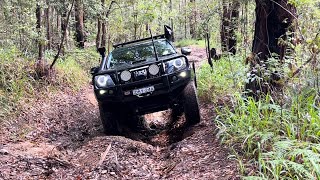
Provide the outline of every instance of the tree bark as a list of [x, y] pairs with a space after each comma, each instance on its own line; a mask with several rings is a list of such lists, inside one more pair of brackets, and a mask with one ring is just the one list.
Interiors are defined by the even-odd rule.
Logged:
[[84, 19], [83, 4], [81, 0], [76, 0], [75, 5], [75, 17], [76, 25], [75, 23], [76, 29], [76, 37], [77, 47], [83, 49], [85, 45], [84, 32]]
[[[62, 38], [65, 42], [65, 46], [62, 47], [61, 46], [62, 50], [62, 53], [64, 53], [64, 49], [66, 45], [67, 47], [68, 45], [68, 37], [67, 22], [67, 12], [63, 10], [61, 17], [61, 31], [60, 29], [61, 35], [61, 40]], [[58, 48], [60, 49], [60, 47]]]
[[107, 27], [106, 22], [103, 22], [102, 25], [102, 34], [101, 43], [101, 47], [106, 47], [107, 41]]
[[[116, 3], [115, 1], [111, 1], [111, 2], [107, 11], [102, 13], [103, 18], [98, 18], [98, 22], [97, 25], [98, 29], [96, 39], [96, 44], [97, 50], [100, 47], [104, 47], [106, 46], [107, 38], [107, 30], [108, 18], [111, 11], [111, 9], [114, 3]], [[101, 0], [101, 4], [103, 9], [105, 9], [105, 0]]]
[[42, 61], [43, 59], [43, 51], [44, 49], [43, 44], [41, 40], [42, 32], [41, 27], [42, 21], [41, 8], [39, 4], [37, 4], [36, 10], [37, 26], [36, 26], [38, 34], [38, 61]]
[[47, 7], [45, 11], [46, 17], [46, 28], [47, 44], [47, 49], [49, 49], [49, 51], [52, 47], [52, 26], [50, 16], [51, 12], [51, 8], [49, 3], [48, 0], [45, 2], [47, 3]]
[[184, 7], [185, 9], [184, 14], [185, 18], [184, 25], [184, 31], [185, 29], [184, 33], [185, 39], [187, 38], [187, 2], [188, 1], [184, 0]]
[[280, 56], [280, 59], [283, 59], [285, 50], [285, 46], [279, 44], [278, 41], [280, 37], [286, 39], [285, 35], [288, 30], [292, 30], [291, 27], [295, 19], [296, 13], [296, 8], [288, 3], [288, 0], [280, 0], [261, 2], [261, 0], [256, 0], [256, 18], [254, 38], [253, 44], [253, 48], [252, 52], [257, 55], [260, 59], [265, 60], [271, 57], [271, 54], [274, 53]]
[[[294, 32], [294, 27], [293, 25], [296, 18], [296, 8], [292, 5], [288, 3], [288, 0], [271, 0], [266, 1], [256, 0], [256, 17], [255, 30], [253, 44], [252, 53], [251, 57], [248, 57], [246, 61], [250, 63], [251, 67], [250, 73], [252, 77], [259, 76], [260, 82], [256, 80], [258, 78], [249, 78], [249, 81], [246, 85], [245, 89], [248, 90], [250, 96], [257, 98], [259, 98], [260, 94], [266, 94], [278, 89], [281, 89], [282, 85], [277, 83], [281, 78], [278, 72], [282, 71], [280, 68], [268, 75], [261, 73], [263, 68], [269, 69], [268, 59], [272, 57], [278, 58], [280, 65], [285, 55], [285, 51], [286, 47], [284, 43], [279, 43], [279, 39], [287, 40], [286, 33], [289, 31]], [[263, 67], [260, 70], [256, 68]]]
[[101, 35], [102, 23], [100, 18], [98, 18], [97, 26], [98, 32], [97, 30], [96, 43], [96, 47], [97, 49], [101, 47]]
[[236, 54], [236, 47], [237, 43], [236, 32], [237, 27], [238, 29], [238, 25], [239, 13], [240, 5], [239, 1], [234, 1], [224, 0], [223, 3], [223, 9], [221, 23], [221, 30], [220, 34], [221, 38], [221, 44], [222, 52], [225, 53], [230, 53], [234, 55]]
[[190, 31], [191, 38], [196, 39], [197, 35], [196, 34], [196, 15], [195, 4], [195, 0], [190, 0], [191, 8], [191, 10], [192, 8], [191, 13], [189, 17]]

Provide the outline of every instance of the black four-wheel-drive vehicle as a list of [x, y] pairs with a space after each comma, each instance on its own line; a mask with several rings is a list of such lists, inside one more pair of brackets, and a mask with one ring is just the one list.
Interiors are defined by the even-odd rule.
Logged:
[[165, 26], [165, 34], [153, 37], [138, 40], [116, 45], [114, 45], [114, 50], [105, 56], [105, 48], [100, 48], [99, 51], [102, 56], [102, 60], [100, 66], [92, 69], [94, 92], [98, 102], [102, 122], [104, 129], [107, 134], [121, 134], [123, 124], [137, 127], [144, 114], [170, 109], [171, 107], [173, 116], [180, 116], [184, 111], [187, 124], [192, 125], [198, 123], [200, 120], [199, 108], [196, 87], [196, 82], [194, 64], [191, 64], [185, 55], [191, 54], [188, 49], [183, 49], [179, 55], [172, 44], [172, 30], [167, 26]]

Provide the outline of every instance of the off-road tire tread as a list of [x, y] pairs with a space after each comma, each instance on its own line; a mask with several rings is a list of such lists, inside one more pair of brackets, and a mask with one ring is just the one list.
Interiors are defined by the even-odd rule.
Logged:
[[116, 115], [119, 114], [106, 109], [108, 108], [103, 105], [99, 105], [100, 116], [102, 123], [105, 135], [119, 135], [121, 130], [120, 129], [120, 124], [118, 120], [120, 118]]
[[184, 104], [183, 102], [185, 116], [187, 124], [192, 125], [194, 125], [200, 122], [200, 112], [199, 107], [198, 98], [195, 85], [193, 81], [191, 81], [185, 88], [183, 92], [183, 96]]

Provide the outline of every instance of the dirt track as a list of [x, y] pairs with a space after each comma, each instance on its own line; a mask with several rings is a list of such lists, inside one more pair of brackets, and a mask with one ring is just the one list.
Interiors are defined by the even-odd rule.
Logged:
[[[0, 179], [239, 179], [236, 162], [228, 159], [228, 153], [219, 143], [214, 134], [214, 126], [212, 122], [214, 115], [212, 105], [201, 104], [202, 122], [194, 127], [188, 127], [178, 126], [173, 129], [166, 129], [150, 132], [136, 132], [128, 130], [124, 137], [103, 135], [96, 102], [89, 87], [85, 87], [82, 91], [76, 94], [62, 92], [50, 95], [46, 100], [40, 99], [31, 106], [27, 104], [19, 117], [2, 126], [0, 134]], [[147, 115], [147, 121], [151, 127], [165, 127], [170, 111]], [[194, 60], [203, 59], [204, 50], [193, 48]]]

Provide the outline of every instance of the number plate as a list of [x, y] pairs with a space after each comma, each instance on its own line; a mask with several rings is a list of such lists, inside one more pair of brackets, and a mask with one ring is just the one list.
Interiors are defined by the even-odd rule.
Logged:
[[133, 95], [138, 96], [143, 95], [141, 94], [151, 93], [155, 91], [155, 90], [154, 86], [149, 86], [151, 87], [147, 87], [133, 90]]

